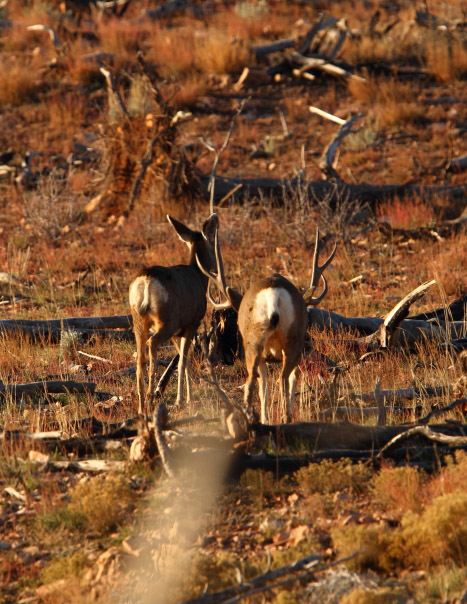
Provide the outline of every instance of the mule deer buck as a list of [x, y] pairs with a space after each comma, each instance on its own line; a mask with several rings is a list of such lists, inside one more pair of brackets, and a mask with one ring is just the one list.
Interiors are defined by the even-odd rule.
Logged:
[[[208, 298], [216, 309], [234, 308], [238, 313], [238, 326], [243, 340], [248, 377], [245, 386], [245, 396], [244, 401], [247, 412], [251, 410], [255, 381], [259, 376], [259, 393], [261, 404], [261, 423], [267, 423], [267, 401], [268, 397], [267, 374], [267, 362], [282, 362], [280, 381], [280, 392], [281, 402], [285, 405], [286, 421], [292, 421], [295, 389], [297, 380], [298, 366], [303, 348], [307, 327], [307, 306], [315, 306], [323, 300], [328, 290], [327, 281], [323, 273], [332, 261], [337, 249], [337, 243], [325, 262], [318, 266], [319, 246], [319, 231], [317, 230], [313, 262], [313, 270], [310, 286], [303, 296], [289, 280], [277, 273], [253, 283], [243, 296], [236, 290], [226, 285], [223, 263], [219, 245], [217, 229], [215, 236], [216, 272], [208, 268], [201, 258], [196, 258], [201, 269], [219, 289], [226, 301], [217, 303], [208, 291]], [[317, 298], [312, 296], [322, 279], [323, 291]]]
[[[167, 267], [155, 266], [144, 268], [131, 284], [129, 290], [129, 298], [137, 349], [137, 368], [136, 375], [140, 414], [145, 411], [146, 403], [151, 404], [153, 396], [156, 353], [159, 346], [171, 337], [179, 353], [177, 405], [183, 405], [183, 389], [185, 373], [187, 385], [187, 401], [191, 402], [192, 396], [190, 380], [190, 364], [187, 357], [191, 341], [206, 312], [206, 294], [208, 279], [197, 266], [197, 257], [209, 271], [215, 267], [214, 242], [218, 226], [217, 214], [212, 214], [204, 223], [201, 232], [192, 230], [182, 223], [167, 215], [168, 220], [180, 238], [190, 249], [190, 258], [188, 264]], [[146, 361], [146, 345], [149, 333], [149, 375], [147, 391], [144, 398], [144, 376]]]

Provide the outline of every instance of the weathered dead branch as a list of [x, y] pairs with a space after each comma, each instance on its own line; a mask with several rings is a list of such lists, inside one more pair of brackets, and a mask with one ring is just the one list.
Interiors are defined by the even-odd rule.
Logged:
[[[434, 430], [427, 426], [415, 426], [410, 428], [395, 436], [381, 448], [378, 454], [379, 456], [383, 456], [392, 447], [396, 444], [399, 444], [402, 440], [406, 440], [420, 435], [432, 441], [446, 445], [454, 446], [463, 445], [467, 445], [467, 436], [458, 436], [450, 435], [434, 431]], [[459, 426], [459, 427], [465, 435], [465, 426]]]
[[8, 396], [16, 400], [26, 397], [46, 396], [50, 394], [86, 394], [95, 392], [96, 384], [91, 382], [81, 382], [69, 381], [54, 380], [50, 381], [36, 382], [24, 384], [7, 385], [0, 383], [0, 396], [4, 397]]
[[339, 145], [343, 138], [349, 134], [357, 132], [360, 129], [352, 130], [352, 127], [355, 122], [362, 117], [362, 114], [357, 114], [343, 123], [337, 134], [331, 142], [326, 148], [320, 161], [319, 166], [325, 178], [331, 178], [337, 180], [341, 180], [335, 168], [335, 155]]
[[[315, 580], [315, 573], [323, 571], [335, 566], [343, 563], [357, 556], [357, 552], [348, 557], [328, 563], [324, 563], [321, 556], [314, 554], [310, 555], [298, 560], [291, 564], [273, 570], [269, 570], [247, 581], [242, 580], [239, 584], [211, 594], [206, 594], [198, 598], [186, 601], [182, 604], [233, 604], [247, 597], [266, 591], [281, 587], [295, 581], [299, 581], [302, 585]], [[287, 575], [293, 575], [289, 578], [276, 581]]]
[[431, 418], [436, 417], [443, 414], [448, 412], [458, 407], [463, 407], [465, 413], [467, 405], [467, 398], [463, 398], [456, 400], [451, 403], [450, 404], [437, 409], [433, 409], [425, 416], [417, 420], [417, 424], [427, 424]]
[[410, 306], [424, 295], [426, 290], [437, 281], [433, 280], [420, 285], [408, 294], [399, 302], [392, 309], [387, 315], [378, 331], [365, 339], [365, 344], [372, 345], [376, 342], [384, 348], [397, 346], [400, 333], [397, 328], [408, 315]]

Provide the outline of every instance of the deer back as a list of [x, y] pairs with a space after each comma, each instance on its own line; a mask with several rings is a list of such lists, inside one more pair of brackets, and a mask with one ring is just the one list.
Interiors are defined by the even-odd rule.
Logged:
[[140, 274], [133, 282], [130, 288], [129, 299], [132, 312], [143, 316], [158, 330], [163, 327], [174, 336], [180, 333], [189, 327], [200, 323], [206, 312], [206, 291], [207, 281], [196, 268], [188, 265], [179, 265], [170, 267], [154, 266], [143, 269]]

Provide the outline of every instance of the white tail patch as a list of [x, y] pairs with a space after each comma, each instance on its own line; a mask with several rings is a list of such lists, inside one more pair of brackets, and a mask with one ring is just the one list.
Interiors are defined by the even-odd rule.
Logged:
[[168, 302], [169, 298], [169, 294], [163, 285], [155, 279], [144, 276], [142, 276], [132, 281], [129, 292], [129, 302], [130, 306], [135, 308], [140, 312], [145, 313], [151, 311], [153, 312], [163, 304]]
[[295, 311], [291, 297], [288, 291], [282, 288], [275, 287], [261, 290], [257, 295], [255, 299], [253, 314], [253, 320], [264, 324], [268, 327], [270, 320], [274, 313], [279, 314], [279, 320], [277, 328], [286, 333], [295, 320]]

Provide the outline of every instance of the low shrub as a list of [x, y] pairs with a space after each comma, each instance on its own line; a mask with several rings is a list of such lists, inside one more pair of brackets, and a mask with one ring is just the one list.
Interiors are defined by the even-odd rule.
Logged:
[[318, 464], [312, 464], [299, 470], [295, 475], [296, 480], [307, 496], [315, 493], [330, 494], [345, 489], [358, 493], [364, 491], [367, 487], [371, 474], [370, 470], [364, 465], [360, 463], [354, 464], [348, 460], [341, 460], [336, 462], [325, 460]]
[[105, 477], [99, 476], [93, 477], [86, 481], [78, 483], [71, 492], [71, 500], [68, 506], [70, 512], [81, 517], [85, 528], [101, 533], [112, 531], [126, 518], [128, 505], [134, 498], [126, 478], [122, 475], [110, 475]]
[[389, 511], [398, 510], [402, 512], [419, 510], [422, 504], [423, 498], [422, 488], [426, 481], [426, 476], [417, 469], [408, 466], [406, 467], [385, 467], [373, 478], [371, 486], [372, 497], [376, 503], [382, 506], [384, 510]]

